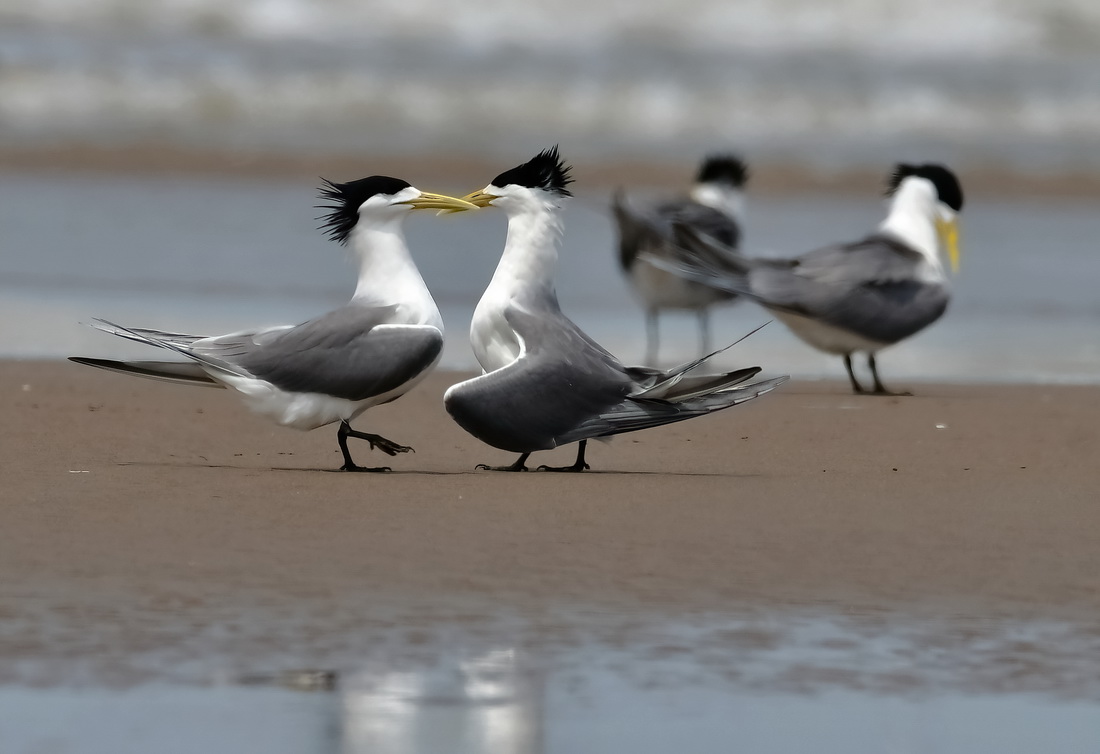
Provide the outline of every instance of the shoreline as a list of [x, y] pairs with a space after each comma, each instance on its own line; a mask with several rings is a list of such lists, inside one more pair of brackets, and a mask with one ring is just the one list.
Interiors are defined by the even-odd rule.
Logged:
[[[313, 180], [319, 175], [330, 175], [339, 180], [358, 174], [399, 174], [467, 184], [470, 176], [495, 175], [509, 160], [474, 156], [391, 154], [368, 156], [362, 153], [250, 152], [237, 150], [193, 149], [172, 144], [140, 143], [119, 147], [69, 143], [40, 147], [0, 147], [0, 172], [199, 176], [242, 179], [279, 178]], [[968, 193], [1000, 198], [1084, 199], [1100, 197], [1100, 173], [1016, 171], [997, 165], [961, 165], [958, 171], [964, 176]], [[880, 192], [888, 164], [880, 170], [860, 168], [826, 171], [805, 165], [770, 162], [754, 163], [751, 159], [751, 191], [762, 196], [786, 196], [832, 192], [864, 196]], [[574, 173], [581, 191], [605, 190], [619, 186], [679, 188], [690, 182], [697, 165], [673, 161], [620, 160], [612, 162], [587, 160], [575, 165]]]

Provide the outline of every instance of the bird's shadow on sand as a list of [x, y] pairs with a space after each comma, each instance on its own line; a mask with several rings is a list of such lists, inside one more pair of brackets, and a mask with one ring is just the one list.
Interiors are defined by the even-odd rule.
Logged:
[[382, 472], [347, 472], [337, 468], [297, 467], [269, 467], [208, 463], [134, 461], [130, 462], [117, 462], [117, 466], [128, 466], [158, 468], [195, 469], [202, 468], [260, 472], [267, 471], [278, 472], [341, 475], [353, 477], [424, 476], [452, 477], [457, 476], [481, 476], [486, 478], [547, 477], [626, 476], [665, 476], [686, 477], [747, 478], [764, 476], [760, 474], [747, 473], [663, 471], [659, 470], [631, 470], [599, 469], [573, 473], [530, 470], [526, 472], [507, 472], [479, 470], [432, 470], [398, 469]]

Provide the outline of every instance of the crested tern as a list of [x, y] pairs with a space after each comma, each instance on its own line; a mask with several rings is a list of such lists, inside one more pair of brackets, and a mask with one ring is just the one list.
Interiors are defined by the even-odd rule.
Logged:
[[207, 337], [125, 327], [99, 319], [92, 326], [108, 333], [175, 352], [187, 361], [125, 361], [72, 357], [76, 363], [165, 381], [238, 390], [250, 409], [285, 426], [307, 431], [339, 421], [337, 436], [345, 471], [386, 471], [390, 468], [356, 466], [347, 447], [347, 437], [362, 439], [389, 456], [413, 450], [378, 435], [353, 430], [349, 423], [369, 407], [395, 400], [425, 378], [442, 355], [444, 322], [407, 248], [401, 225], [411, 209], [474, 210], [469, 202], [443, 195], [423, 192], [400, 179], [376, 175], [347, 183], [324, 182], [319, 197], [332, 203], [317, 207], [328, 211], [320, 228], [333, 240], [352, 249], [359, 264], [358, 283], [349, 304], [297, 326], [280, 326]]
[[579, 472], [590, 467], [584, 460], [587, 440], [681, 421], [739, 404], [770, 391], [786, 380], [786, 376], [741, 386], [761, 370], [756, 366], [722, 374], [694, 373], [711, 355], [669, 371], [623, 365], [561, 312], [553, 282], [561, 225], [558, 207], [569, 196], [570, 170], [553, 147], [514, 169], [501, 173], [488, 186], [463, 198], [476, 206], [498, 206], [508, 214], [507, 238], [499, 264], [472, 317], [471, 345], [484, 374], [449, 387], [444, 396], [446, 410], [465, 430], [490, 446], [522, 454], [511, 466], [478, 468], [524, 472], [529, 454], [579, 441], [575, 464], [542, 470]]
[[698, 283], [652, 263], [650, 257], [669, 258], [677, 255], [673, 233], [674, 225], [687, 225], [729, 247], [737, 249], [742, 235], [741, 226], [744, 208], [743, 188], [748, 176], [747, 166], [738, 156], [727, 154], [711, 154], [704, 159], [688, 196], [638, 208], [629, 206], [621, 189], [613, 195], [612, 210], [618, 232], [620, 266], [645, 309], [647, 342], [645, 363], [656, 364], [659, 348], [659, 314], [664, 309], [693, 311], [697, 317], [700, 341], [699, 355], [710, 352], [710, 306], [736, 298], [737, 293]]
[[[821, 351], [842, 356], [854, 393], [892, 394], [879, 379], [875, 353], [914, 334], [936, 321], [946, 310], [950, 297], [950, 282], [940, 255], [946, 253], [953, 272], [958, 270], [958, 217], [963, 205], [963, 192], [955, 173], [940, 164], [918, 164], [898, 164], [888, 179], [886, 193], [891, 200], [887, 216], [872, 234], [858, 241], [824, 247], [791, 259], [749, 259], [734, 253], [686, 226], [677, 227], [677, 240], [686, 253], [670, 265], [697, 281], [750, 297], [775, 314], [796, 336]], [[874, 383], [871, 391], [861, 385], [853, 370], [852, 353], [865, 352]]]

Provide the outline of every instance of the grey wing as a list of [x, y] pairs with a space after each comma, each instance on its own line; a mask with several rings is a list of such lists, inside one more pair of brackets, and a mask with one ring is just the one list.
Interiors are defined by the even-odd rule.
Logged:
[[613, 211], [618, 224], [620, 244], [620, 263], [624, 269], [629, 269], [641, 254], [668, 256], [674, 255], [676, 244], [675, 232], [678, 227], [686, 227], [727, 247], [736, 247], [740, 240], [740, 228], [734, 219], [716, 209], [688, 200], [676, 200], [638, 210], [629, 208], [622, 199], [621, 194], [616, 194], [613, 204]]
[[873, 236], [858, 243], [822, 248], [792, 260], [756, 260], [747, 280], [753, 296], [769, 307], [798, 314], [884, 342], [893, 342], [913, 334], [937, 319], [946, 309], [949, 298], [947, 285], [920, 280], [915, 274], [920, 258], [916, 252], [887, 238]]
[[691, 226], [683, 223], [674, 223], [672, 227], [673, 241], [669, 247], [671, 252], [666, 259], [652, 260], [658, 267], [682, 276], [686, 279], [733, 293], [751, 294], [744, 279], [755, 262], [743, 256], [732, 246], [724, 244]]
[[198, 355], [230, 361], [243, 357], [286, 336], [292, 340], [307, 341], [317, 332], [351, 329], [367, 330], [377, 325], [388, 323], [397, 309], [397, 305], [379, 306], [375, 307], [350, 304], [298, 325], [277, 326], [258, 330], [245, 330], [224, 335], [193, 339], [190, 344], [192, 350]]
[[680, 401], [651, 400], [631, 398], [617, 404], [610, 409], [580, 425], [569, 435], [562, 438], [563, 443], [587, 438], [608, 436], [671, 424], [735, 406], [769, 392], [788, 380], [787, 375], [747, 385], [708, 393]]
[[619, 259], [622, 269], [629, 270], [635, 262], [644, 249], [651, 248], [660, 243], [660, 235], [653, 222], [643, 213], [626, 205], [624, 194], [620, 191], [614, 195], [612, 202], [612, 213], [617, 225], [619, 240]]
[[671, 242], [675, 226], [686, 226], [703, 235], [708, 236], [724, 246], [735, 247], [740, 243], [740, 229], [736, 221], [728, 215], [714, 208], [689, 200], [664, 203], [656, 209], [662, 221], [663, 233]]
[[348, 306], [295, 327], [251, 335], [243, 334], [208, 340], [192, 348], [197, 353], [233, 365], [286, 391], [316, 393], [352, 400], [362, 400], [394, 390], [432, 366], [442, 351], [443, 333], [431, 326], [388, 324], [384, 322], [392, 308], [376, 309], [357, 306]]
[[534, 301], [530, 309], [512, 306], [504, 312], [505, 319], [527, 344], [528, 349], [533, 348], [532, 343], [556, 343], [559, 352], [598, 360], [604, 363], [613, 364], [618, 371], [624, 369], [616, 357], [588, 335], [562, 312], [555, 294], [549, 293]]
[[521, 357], [507, 366], [463, 383], [448, 391], [445, 403], [448, 411], [458, 424], [480, 440], [495, 447], [516, 452], [527, 452], [550, 449], [568, 440], [575, 429], [624, 400], [633, 384], [619, 363], [575, 327], [562, 327], [563, 323], [511, 308], [505, 314], [508, 321], [524, 341], [525, 351]]

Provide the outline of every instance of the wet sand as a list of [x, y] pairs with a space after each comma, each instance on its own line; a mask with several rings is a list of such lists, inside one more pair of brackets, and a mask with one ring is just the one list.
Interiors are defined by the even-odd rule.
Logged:
[[[126, 595], [185, 617], [188, 606], [255, 599], [286, 607], [310, 596], [360, 604], [387, 594], [425, 602], [469, 596], [519, 608], [568, 602], [612, 609], [709, 610], [751, 606], [823, 605], [856, 612], [903, 604], [906, 609], [1095, 619], [1100, 612], [1100, 470], [1097, 465], [1100, 401], [1099, 387], [912, 385], [917, 397], [852, 397], [842, 383], [793, 382], [766, 397], [723, 413], [590, 446], [591, 473], [575, 474], [474, 472], [477, 462], [506, 463], [514, 456], [479, 444], [448, 420], [440, 394], [461, 375], [439, 373], [396, 403], [367, 412], [356, 425], [415, 447], [417, 452], [389, 459], [353, 444], [358, 462], [391, 464], [392, 474], [339, 474], [334, 428], [300, 434], [253, 416], [228, 392], [175, 386], [103, 373], [66, 362], [0, 362], [0, 391], [3, 395], [3, 502], [0, 506], [0, 615], [18, 615], [32, 599]], [[533, 457], [540, 462], [568, 463], [571, 447]]]

